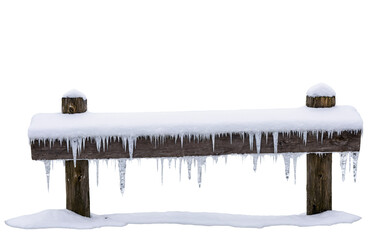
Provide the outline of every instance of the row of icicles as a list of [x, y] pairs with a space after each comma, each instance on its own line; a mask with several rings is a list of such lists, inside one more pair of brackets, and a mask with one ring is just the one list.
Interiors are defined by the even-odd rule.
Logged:
[[[85, 147], [86, 140], [91, 142], [95, 141], [97, 150], [99, 153], [102, 149], [103, 153], [108, 147], [110, 142], [121, 140], [123, 149], [126, 153], [127, 149], [131, 160], [133, 157], [133, 153], [136, 147], [137, 137], [135, 136], [98, 136], [94, 137], [84, 137], [62, 138], [57, 138], [31, 139], [31, 143], [37, 142], [40, 146], [42, 141], [45, 146], [47, 141], [49, 142], [49, 146], [51, 149], [57, 139], [61, 146], [63, 141], [66, 141], [67, 145], [67, 153], [71, 149], [75, 167], [77, 158]], [[211, 140], [213, 153], [215, 149], [215, 138], [230, 135], [230, 143], [232, 143], [233, 133], [228, 133], [194, 134], [153, 135], [149, 136], [141, 136], [150, 139], [151, 143], [155, 145], [155, 149], [160, 144], [164, 144], [167, 135], [173, 139], [176, 144], [179, 140], [182, 149], [184, 141], [188, 138], [188, 142], [194, 141]], [[241, 132], [239, 134], [243, 142], [248, 138], [250, 147], [250, 150], [253, 150], [253, 144], [255, 139], [257, 154], [260, 154], [262, 136], [265, 135], [267, 145], [269, 132], [255, 131], [257, 132]], [[272, 132], [273, 140], [273, 151], [275, 155], [278, 151], [278, 139], [279, 133], [289, 136], [294, 134], [302, 138], [305, 146], [307, 142], [308, 131], [294, 131], [276, 132]], [[316, 130], [308, 132], [316, 136], [317, 141], [323, 142], [325, 132], [329, 138], [332, 138], [334, 133], [341, 134], [341, 131], [335, 131]], [[358, 131], [352, 131], [355, 135]]]
[[[181, 180], [181, 174], [183, 165], [186, 165], [188, 179], [191, 180], [192, 171], [193, 165], [197, 172], [197, 178], [198, 186], [201, 187], [202, 179], [202, 173], [206, 166], [207, 158], [211, 157], [216, 164], [220, 157], [225, 158], [225, 164], [227, 164], [227, 159], [229, 155], [222, 155], [222, 156], [203, 156], [193, 157], [171, 158], [156, 158], [157, 164], [157, 172], [160, 168], [161, 176], [161, 183], [163, 183], [164, 162], [167, 160], [170, 169], [173, 162], [176, 168], [178, 161], [179, 180]], [[342, 175], [342, 179], [344, 182], [347, 165], [349, 165], [349, 171], [353, 170], [354, 183], [356, 181], [359, 152], [340, 152], [340, 164]], [[128, 159], [105, 160], [89, 160], [90, 165], [95, 164], [96, 166], [96, 171], [97, 187], [99, 182], [99, 169], [100, 163], [105, 162], [108, 166], [108, 161], [114, 161], [119, 172], [120, 184], [120, 190], [123, 195], [125, 188], [125, 183], [126, 165], [127, 161], [131, 161], [134, 159]], [[293, 164], [294, 176], [294, 183], [296, 183], [296, 179], [297, 159], [305, 153], [284, 153], [279, 155], [281, 155], [284, 161], [285, 171], [285, 176], [288, 181], [290, 174], [291, 159]], [[276, 163], [279, 154], [248, 154], [244, 155], [241, 155], [243, 161], [249, 156], [251, 156], [253, 163], [253, 169], [256, 173], [258, 160], [263, 158], [268, 155], [273, 157]], [[47, 187], [49, 192], [50, 169], [51, 170], [54, 161], [44, 160], [47, 182]], [[65, 163], [65, 160], [56, 160], [61, 162]], [[142, 159], [136, 159], [140, 162]]]

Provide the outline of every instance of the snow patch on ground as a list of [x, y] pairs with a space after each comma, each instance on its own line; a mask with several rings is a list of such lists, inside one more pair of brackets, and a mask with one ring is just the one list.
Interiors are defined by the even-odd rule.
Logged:
[[6, 224], [12, 227], [28, 229], [55, 228], [90, 229], [102, 227], [121, 227], [130, 224], [178, 224], [189, 225], [212, 226], [225, 226], [245, 228], [260, 228], [274, 226], [289, 225], [303, 227], [329, 225], [344, 223], [352, 223], [361, 219], [361, 217], [340, 211], [329, 211], [319, 214], [309, 216], [304, 214], [297, 215], [277, 216], [255, 216], [234, 214], [195, 212], [161, 212], [129, 213], [102, 215], [98, 215], [92, 214], [91, 218], [83, 217], [68, 210], [47, 210], [34, 214], [22, 216], [5, 221]]

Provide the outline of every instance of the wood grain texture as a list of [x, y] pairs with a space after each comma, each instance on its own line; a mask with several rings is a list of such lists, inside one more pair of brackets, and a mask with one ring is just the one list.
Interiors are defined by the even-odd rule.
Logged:
[[87, 111], [87, 100], [79, 97], [80, 98], [62, 98], [62, 113], [72, 114], [77, 113], [82, 113]]
[[318, 108], [327, 108], [335, 106], [336, 102], [335, 96], [331, 97], [313, 97], [307, 96], [306, 99], [306, 105], [307, 107]]
[[[156, 144], [145, 137], [141, 137], [137, 139], [136, 147], [133, 152], [133, 158], [146, 158], [196, 156], [202, 156], [232, 154], [256, 154], [257, 152], [255, 139], [251, 150], [248, 136], [243, 137], [239, 134], [219, 136], [215, 136], [215, 148], [214, 152], [211, 139], [197, 140], [192, 138], [190, 141], [187, 136], [183, 141], [183, 146], [182, 148], [179, 138], [175, 143], [175, 139], [171, 137], [166, 137], [163, 144]], [[283, 133], [279, 133], [278, 140], [278, 153], [293, 152], [335, 152], [360, 151], [361, 131], [355, 132], [343, 131], [339, 134], [334, 133], [332, 138], [328, 138], [328, 132], [323, 132], [323, 140], [321, 140], [321, 133], [319, 133], [317, 138], [316, 134], [308, 133], [306, 146], [301, 136], [293, 133], [289, 135]], [[45, 160], [72, 159], [72, 150], [67, 151], [67, 145], [64, 140], [61, 145], [59, 141], [53, 141], [51, 149], [48, 139], [45, 143], [36, 141], [31, 144], [32, 160]], [[85, 148], [77, 158], [81, 160], [88, 159], [129, 158], [128, 146], [125, 152], [120, 139], [115, 141], [113, 139], [109, 144], [105, 151], [98, 152], [95, 141], [86, 140]], [[268, 132], [267, 143], [265, 134], [262, 135], [260, 153], [274, 153], [273, 134]]]
[[306, 186], [307, 194], [307, 215], [317, 214], [325, 211], [332, 210], [332, 153], [320, 154], [313, 154], [307, 154], [307, 188]]
[[[325, 211], [332, 210], [332, 154], [328, 153], [321, 155], [312, 153], [308, 153], [307, 156], [307, 215], [317, 214]], [[306, 106], [313, 108], [330, 108], [335, 106], [336, 101], [335, 96], [331, 97], [322, 96], [316, 97], [306, 96]], [[360, 146], [360, 139], [359, 144]]]
[[[66, 209], [70, 210], [82, 216], [86, 217], [90, 217], [90, 203], [89, 170], [89, 163], [86, 159], [81, 161], [76, 161], [76, 167], [73, 161], [65, 161], [65, 174], [66, 196]], [[83, 113], [87, 111], [87, 100], [79, 97], [80, 98], [62, 98], [62, 113], [67, 114]]]
[[70, 210], [76, 213], [85, 217], [90, 217], [90, 203], [89, 180], [89, 164], [87, 160], [76, 161], [76, 168], [73, 161], [65, 161], [65, 171], [66, 193], [66, 209]]

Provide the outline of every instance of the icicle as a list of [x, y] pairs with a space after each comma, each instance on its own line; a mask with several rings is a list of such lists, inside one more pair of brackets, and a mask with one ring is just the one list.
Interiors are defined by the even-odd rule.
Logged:
[[135, 138], [131, 137], [130, 136], [128, 140], [128, 144], [129, 156], [131, 160], [133, 157], [133, 150], [134, 146]]
[[76, 163], [78, 150], [78, 140], [75, 138], [74, 138], [70, 140], [70, 143], [72, 150], [74, 165], [74, 167], [76, 167]]
[[178, 162], [179, 162], [179, 180], [181, 183], [181, 177], [182, 173], [181, 175], [182, 171], [182, 158], [180, 158]]
[[265, 134], [266, 138], [266, 145], [268, 142], [268, 132], [266, 130]]
[[[69, 151], [70, 146], [69, 148], [70, 145], [70, 141], [67, 137], [66, 139], [67, 151], [68, 153]], [[39, 141], [39, 146], [40, 144], [40, 139]]]
[[118, 162], [119, 173], [120, 179], [120, 190], [122, 195], [124, 194], [125, 186], [125, 181], [126, 165], [126, 159], [119, 159]]
[[352, 159], [351, 154], [352, 156], [351, 152], [347, 153], [349, 154], [349, 174], [351, 171], [351, 167]]
[[83, 137], [82, 140], [82, 147], [84, 151], [85, 149], [86, 141], [86, 137]]
[[[125, 152], [126, 152], [127, 144], [127, 137], [125, 136], [121, 136], [122, 146]], [[151, 137], [150, 138], [151, 140]]]
[[253, 169], [255, 173], [257, 169], [258, 154], [253, 154]]
[[47, 181], [47, 187], [49, 193], [49, 187], [50, 177], [50, 173], [51, 165], [50, 160], [46, 160], [42, 161], [44, 162], [45, 169]]
[[319, 140], [319, 131], [316, 131], [316, 137], [318, 143]]
[[188, 178], [190, 181], [191, 177], [191, 173], [192, 159], [191, 157], [187, 157], [186, 159], [187, 163], [188, 173]]
[[97, 160], [95, 161], [96, 167], [96, 182], [98, 188], [99, 182], [99, 160]]
[[357, 169], [359, 154], [359, 152], [351, 152], [351, 156], [353, 160], [353, 172], [354, 182], [356, 182], [357, 176]]
[[284, 154], [283, 155], [285, 167], [285, 175], [287, 180], [289, 179], [290, 173], [290, 154], [286, 154], [288, 153]]
[[106, 150], [108, 150], [109, 142], [111, 138], [112, 137], [106, 137]]
[[297, 161], [299, 156], [300, 158], [301, 154], [293, 154], [293, 160], [294, 176], [294, 183], [296, 184], [297, 179], [296, 175], [297, 177]]
[[246, 133], [242, 132], [240, 134], [243, 144], [244, 144], [245, 140], [245, 134]]
[[161, 158], [161, 184], [163, 185], [164, 170], [164, 158]]
[[307, 141], [307, 131], [304, 131], [303, 134], [303, 140], [306, 147]]
[[321, 144], [323, 144], [323, 140], [324, 132], [322, 129], [321, 134]]
[[215, 147], [215, 134], [211, 134], [212, 142], [212, 149], [214, 153]]
[[261, 132], [256, 132], [255, 135], [256, 144], [257, 154], [261, 153], [260, 152], [261, 144]]
[[206, 161], [206, 157], [199, 157], [195, 160], [197, 160], [198, 178], [198, 184], [199, 188], [201, 187], [202, 177], [202, 170], [203, 166], [205, 166]]
[[278, 150], [278, 132], [274, 132], [272, 133], [273, 135], [274, 151], [275, 154], [277, 154]]
[[98, 152], [100, 152], [101, 146], [101, 137], [95, 137], [96, 147]]
[[253, 141], [254, 133], [250, 132], [249, 133], [249, 139], [250, 149], [252, 152], [253, 148]]
[[212, 158], [214, 163], [217, 164], [218, 162], [218, 156], [217, 155], [213, 155]]
[[180, 139], [181, 144], [181, 148], [183, 148], [183, 140], [184, 136], [185, 135], [181, 134]]
[[159, 158], [156, 158], [156, 162], [157, 172], [159, 171]]
[[230, 139], [230, 144], [232, 144], [233, 138], [232, 132], [229, 133]]
[[345, 152], [341, 152], [340, 155], [340, 164], [342, 175], [342, 181], [345, 181], [345, 175], [346, 165], [348, 158], [348, 156], [349, 154]]
[[102, 151], [105, 152], [105, 147], [106, 137], [102, 136], [104, 137], [101, 137], [102, 143], [101, 141]]

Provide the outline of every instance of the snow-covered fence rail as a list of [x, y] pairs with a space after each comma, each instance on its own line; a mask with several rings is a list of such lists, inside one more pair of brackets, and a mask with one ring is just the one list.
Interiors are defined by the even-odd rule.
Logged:
[[87, 101], [85, 96], [75, 92], [69, 93], [62, 98], [62, 114], [38, 114], [33, 117], [29, 130], [32, 160], [66, 160], [66, 208], [85, 216], [90, 216], [88, 159], [119, 159], [163, 157], [208, 156], [231, 154], [292, 153], [307, 153], [307, 214], [313, 214], [332, 209], [332, 152], [353, 152], [354, 158], [359, 154], [362, 129], [362, 121], [357, 111], [351, 106], [335, 106], [335, 95], [332, 89], [323, 85], [318, 85], [307, 92], [306, 107], [291, 109], [188, 112], [158, 113], [129, 113], [97, 114], [87, 112]]

